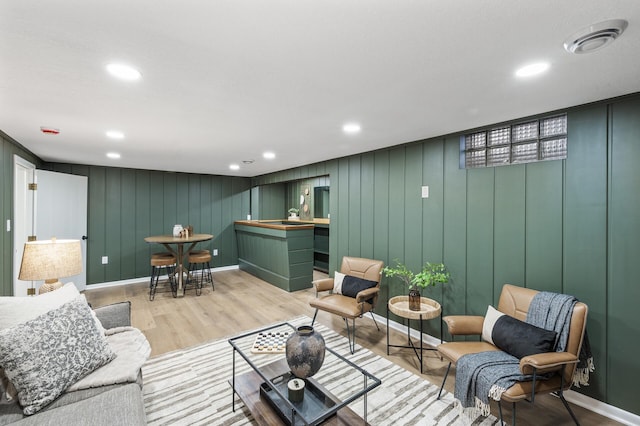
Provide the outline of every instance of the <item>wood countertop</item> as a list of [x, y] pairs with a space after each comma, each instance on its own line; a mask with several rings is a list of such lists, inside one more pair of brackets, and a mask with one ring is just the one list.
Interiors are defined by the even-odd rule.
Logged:
[[237, 225], [242, 225], [262, 228], [283, 230], [287, 231], [294, 230], [313, 229], [314, 225], [313, 223], [300, 222], [300, 224], [288, 224], [289, 221], [285, 220], [240, 220], [233, 222]]

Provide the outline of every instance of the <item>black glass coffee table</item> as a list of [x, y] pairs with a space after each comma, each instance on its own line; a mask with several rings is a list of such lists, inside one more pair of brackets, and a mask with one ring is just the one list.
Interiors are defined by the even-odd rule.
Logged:
[[[259, 424], [273, 424], [277, 422], [290, 425], [346, 424], [367, 423], [367, 393], [381, 384], [380, 380], [344, 357], [335, 351], [327, 344], [324, 362], [319, 372], [305, 380], [304, 396], [301, 402], [291, 402], [288, 397], [287, 383], [292, 377], [283, 352], [269, 353], [256, 352], [253, 348], [258, 333], [275, 333], [288, 334], [295, 333], [296, 327], [285, 322], [230, 338], [229, 342], [233, 348], [233, 370], [230, 382], [232, 388], [233, 408], [235, 412], [235, 394], [240, 397]], [[362, 397], [364, 401], [364, 412], [361, 417], [350, 409], [347, 405]], [[246, 363], [236, 363], [237, 353]]]

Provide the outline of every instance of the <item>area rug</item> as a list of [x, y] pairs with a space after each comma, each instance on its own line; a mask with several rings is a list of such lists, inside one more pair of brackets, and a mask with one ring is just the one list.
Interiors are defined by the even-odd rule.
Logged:
[[[232, 391], [228, 382], [232, 373], [232, 348], [225, 338], [197, 346], [168, 353], [150, 359], [143, 367], [145, 407], [148, 425], [256, 425], [255, 421], [240, 399], [236, 396], [236, 411], [232, 412]], [[328, 346], [380, 379], [383, 383], [368, 394], [368, 420], [371, 425], [443, 425], [498, 425], [498, 421], [494, 416], [470, 418], [460, 414], [452, 394], [445, 392], [440, 400], [436, 399], [440, 388], [364, 348], [358, 346], [354, 355], [349, 354], [347, 338], [317, 323], [314, 327], [322, 334]], [[364, 402], [362, 397], [348, 406], [359, 415], [363, 416]], [[250, 367], [238, 356], [236, 360], [237, 374], [249, 371]], [[300, 317], [288, 322], [294, 326], [311, 323], [309, 317]]]

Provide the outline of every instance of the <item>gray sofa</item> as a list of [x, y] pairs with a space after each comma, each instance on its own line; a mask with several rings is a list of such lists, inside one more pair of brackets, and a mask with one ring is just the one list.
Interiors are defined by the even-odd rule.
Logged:
[[[64, 393], [50, 404], [36, 414], [29, 416], [25, 416], [17, 402], [10, 403], [4, 399], [0, 402], [0, 425], [14, 424], [19, 425], [49, 425], [53, 426], [84, 425], [96, 426], [133, 425], [146, 425], [146, 420], [142, 395], [142, 375], [140, 371], [136, 383], [128, 383], [104, 386]], [[124, 302], [95, 309], [94, 311], [105, 329], [130, 326], [131, 307], [129, 302]]]

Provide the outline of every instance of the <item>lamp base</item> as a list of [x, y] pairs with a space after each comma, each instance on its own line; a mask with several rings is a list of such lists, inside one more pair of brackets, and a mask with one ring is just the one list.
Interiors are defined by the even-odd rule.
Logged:
[[59, 289], [63, 286], [63, 283], [61, 282], [57, 279], [54, 279], [50, 280], [45, 280], [45, 282], [39, 289], [37, 294], [41, 294]]

